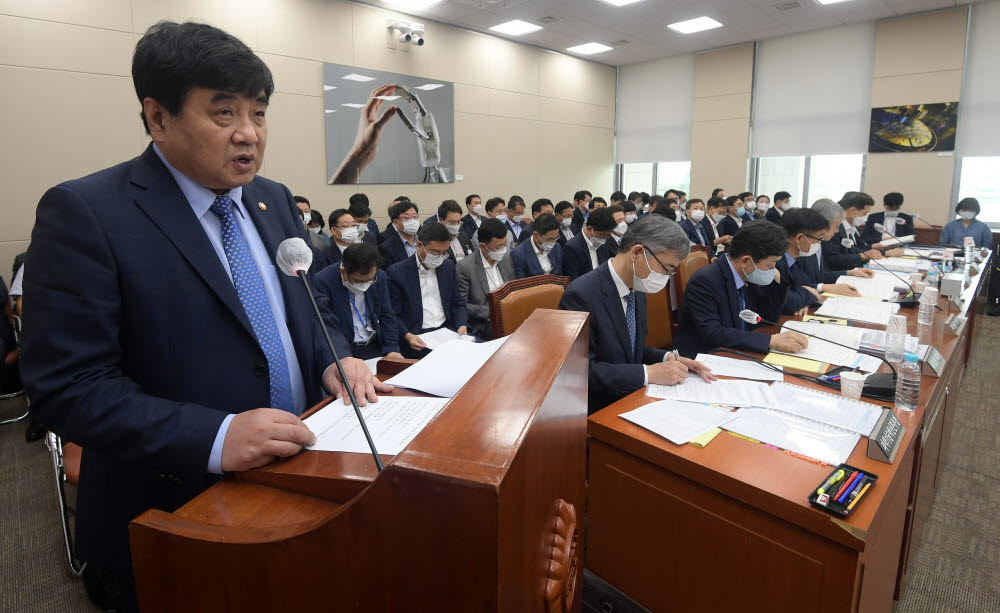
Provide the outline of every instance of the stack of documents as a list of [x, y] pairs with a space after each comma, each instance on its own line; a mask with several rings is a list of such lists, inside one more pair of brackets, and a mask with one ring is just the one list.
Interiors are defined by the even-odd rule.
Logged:
[[886, 269], [895, 271], [908, 273], [913, 272], [920, 272], [928, 270], [931, 262], [925, 259], [905, 257], [890, 257], [878, 261], [876, 265], [880, 264]]
[[777, 403], [771, 394], [769, 386], [765, 383], [737, 380], [719, 380], [708, 384], [698, 376], [691, 375], [683, 383], [673, 386], [650, 384], [646, 393], [648, 397], [689, 402], [715, 404], [736, 407], [748, 406], [767, 407], [777, 407]]
[[816, 312], [817, 315], [833, 317], [884, 326], [888, 324], [890, 316], [898, 312], [900, 307], [899, 303], [879, 302], [864, 299], [845, 297], [828, 298]]
[[842, 275], [837, 279], [837, 283], [849, 285], [858, 290], [862, 297], [871, 298], [878, 300], [889, 300], [893, 298], [897, 295], [895, 284], [896, 279], [891, 280], [879, 277], [869, 279], [854, 276]]
[[784, 381], [784, 376], [781, 367], [771, 368], [750, 360], [743, 360], [708, 354], [698, 354], [695, 360], [709, 367], [714, 375], [762, 381]]
[[877, 269], [873, 267], [868, 270], [872, 270], [874, 274], [874, 279], [879, 279], [893, 284], [894, 290], [909, 292], [910, 290], [908, 283], [908, 273], [892, 273], [888, 271]]
[[433, 350], [437, 349], [446, 342], [454, 340], [463, 340], [471, 342], [475, 342], [475, 336], [461, 335], [447, 328], [440, 328], [435, 330], [418, 335], [426, 344], [429, 349]]
[[[884, 353], [886, 348], [886, 332], [883, 330], [871, 329], [865, 329], [861, 341], [860, 348], [862, 349]], [[907, 335], [905, 341], [905, 352], [910, 353], [916, 353], [921, 360], [926, 353], [929, 346], [918, 344], [917, 337]]]
[[[371, 403], [360, 409], [379, 455], [395, 455], [401, 452], [440, 411], [449, 402], [451, 398], [383, 397], [376, 403]], [[336, 399], [302, 422], [316, 435], [316, 443], [308, 448], [312, 450], [363, 453], [371, 452], [352, 406]]]
[[884, 232], [882, 238], [880, 241], [882, 245], [888, 248], [897, 247], [905, 244], [909, 244], [914, 242], [916, 238], [915, 235], [911, 235], [898, 237], [885, 233]]
[[[792, 320], [784, 323], [781, 328], [798, 332], [803, 332], [820, 338], [807, 337], [808, 344], [805, 350], [791, 354], [796, 357], [828, 363], [840, 366], [852, 366], [857, 360], [859, 355], [857, 350], [860, 345], [865, 329], [831, 324], [796, 321]], [[786, 353], [778, 350], [772, 348], [773, 352]], [[835, 344], [825, 341], [832, 341], [840, 344]]]
[[734, 414], [728, 409], [697, 403], [664, 400], [645, 405], [620, 416], [680, 446], [724, 424], [733, 418]]
[[943, 248], [939, 247], [911, 247], [909, 251], [921, 257], [934, 260], [939, 260], [943, 258], [944, 252]]
[[451, 398], [470, 380], [501, 346], [507, 337], [503, 337], [486, 343], [472, 343], [461, 340], [453, 340], [445, 343], [417, 362], [390, 379], [385, 383], [396, 386], [412, 389], [436, 396]]

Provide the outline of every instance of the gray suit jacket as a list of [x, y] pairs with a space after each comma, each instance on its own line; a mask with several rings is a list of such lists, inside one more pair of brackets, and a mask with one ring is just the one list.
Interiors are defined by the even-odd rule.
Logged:
[[[472, 254], [464, 258], [457, 266], [457, 271], [459, 291], [465, 300], [468, 313], [468, 321], [469, 333], [483, 339], [490, 339], [492, 336], [489, 318], [489, 308], [488, 301], [489, 287], [481, 251], [477, 248]], [[508, 255], [497, 264], [501, 277], [505, 283], [516, 278], [511, 260]]]

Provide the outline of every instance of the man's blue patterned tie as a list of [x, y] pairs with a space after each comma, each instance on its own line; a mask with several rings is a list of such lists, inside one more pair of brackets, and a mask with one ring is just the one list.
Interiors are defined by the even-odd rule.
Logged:
[[222, 242], [237, 293], [268, 362], [271, 407], [294, 412], [287, 358], [263, 282], [247, 243], [238, 226], [233, 211], [233, 200], [227, 196], [218, 196], [209, 209], [220, 218], [222, 231]]
[[634, 292], [629, 292], [626, 297], [626, 319], [631, 343], [630, 348], [632, 354], [630, 357], [634, 356], [636, 352], [636, 334], [637, 336], [636, 323], [635, 294]]

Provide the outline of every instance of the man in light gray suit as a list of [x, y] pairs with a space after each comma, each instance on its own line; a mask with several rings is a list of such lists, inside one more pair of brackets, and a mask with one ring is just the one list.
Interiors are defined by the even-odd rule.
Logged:
[[507, 256], [511, 243], [506, 225], [497, 219], [484, 220], [477, 231], [478, 249], [457, 264], [457, 271], [459, 291], [466, 301], [469, 333], [483, 339], [492, 339], [489, 317], [488, 294], [507, 282], [516, 278], [511, 259]]

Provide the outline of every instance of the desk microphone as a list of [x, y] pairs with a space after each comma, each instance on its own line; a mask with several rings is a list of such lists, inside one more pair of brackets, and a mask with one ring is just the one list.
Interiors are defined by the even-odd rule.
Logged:
[[915, 220], [921, 221], [926, 225], [931, 228], [936, 229], [941, 229], [941, 226], [935, 225], [925, 221], [921, 217], [918, 213], [912, 213], [910, 216]]
[[[873, 226], [875, 230], [882, 234], [888, 235], [890, 237], [899, 240], [895, 234], [887, 232], [884, 225], [876, 222]], [[900, 242], [899, 244], [894, 247], [909, 251], [916, 257], [923, 259], [931, 259], [924, 256]]]
[[312, 251], [302, 238], [294, 237], [282, 241], [279, 246], [276, 257], [276, 263], [284, 274], [302, 279], [316, 316], [332, 354], [343, 385], [345, 387], [361, 427], [374, 458], [377, 467], [380, 473], [384, 468], [361, 412], [352, 388], [349, 383], [338, 354], [335, 348], [326, 325], [319, 310], [310, 285], [305, 275], [312, 263], [313, 257]]
[[[895, 392], [897, 375], [896, 370], [890, 362], [886, 360], [884, 356], [877, 353], [871, 353], [809, 333], [788, 328], [788, 330], [861, 353], [878, 358], [890, 367], [891, 373], [871, 373], [866, 377], [863, 389], [863, 394], [880, 399], [894, 397]], [[740, 319], [752, 325], [763, 323], [776, 326], [780, 330], [784, 328], [779, 323], [763, 319], [755, 312], [745, 308], [739, 314]]]
[[[890, 301], [900, 305], [901, 307], [910, 308], [915, 308], [918, 303], [915, 290], [908, 280], [900, 276], [880, 263], [875, 258], [869, 258], [869, 263], [874, 263], [882, 269], [889, 273], [896, 278], [901, 281], [908, 287], [910, 291], [908, 295], [904, 297], [895, 299]], [[854, 241], [848, 238], [843, 238], [841, 243], [844, 247], [849, 249], [854, 246]]]

